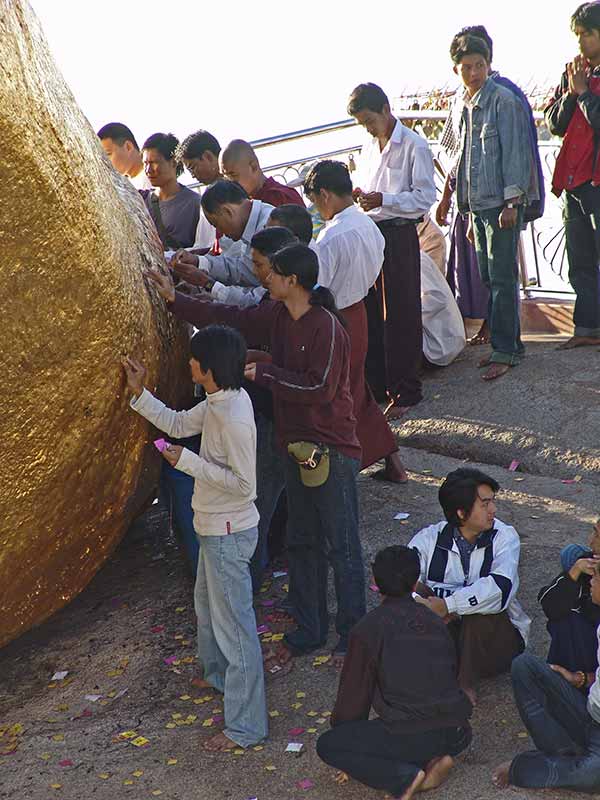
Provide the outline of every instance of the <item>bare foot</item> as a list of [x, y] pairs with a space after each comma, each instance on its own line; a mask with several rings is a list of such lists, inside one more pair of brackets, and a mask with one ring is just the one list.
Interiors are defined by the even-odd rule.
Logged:
[[512, 762], [504, 762], [495, 769], [492, 775], [492, 783], [498, 788], [507, 788], [510, 784], [509, 777], [510, 767]]
[[344, 652], [336, 652], [334, 651], [331, 656], [331, 663], [336, 669], [341, 670], [344, 664], [346, 653]]
[[477, 691], [472, 687], [463, 688], [464, 692], [472, 703], [473, 708], [475, 708], [477, 704]]
[[454, 764], [453, 758], [448, 755], [432, 759], [425, 767], [425, 778], [420, 787], [420, 791], [426, 791], [440, 786], [446, 779], [449, 772], [452, 768]]
[[489, 327], [487, 321], [484, 321], [478, 333], [470, 338], [467, 343], [472, 346], [476, 346], [488, 344], [490, 341], [490, 332]]
[[397, 451], [385, 458], [385, 468], [373, 473], [372, 477], [378, 480], [401, 484], [406, 484], [408, 481], [408, 475]]
[[344, 785], [350, 780], [348, 774], [342, 771], [337, 771], [334, 776], [334, 782], [340, 785]]
[[498, 363], [495, 362], [490, 364], [489, 368], [486, 371], [482, 376], [482, 380], [489, 381], [494, 380], [502, 376], [508, 372], [510, 368], [510, 366], [506, 364]]
[[578, 347], [600, 345], [600, 338], [596, 337], [580, 336], [574, 336], [557, 347], [556, 350], [566, 350], [573, 349]]
[[399, 800], [411, 800], [415, 793], [421, 790], [421, 789], [426, 777], [426, 773], [422, 770], [420, 770], [411, 784], [400, 797]]
[[272, 677], [281, 677], [290, 672], [293, 667], [292, 653], [285, 646], [281, 645], [275, 649], [266, 651], [264, 659], [264, 670]]
[[209, 683], [202, 678], [196, 677], [191, 679], [191, 683], [194, 687], [198, 688], [207, 689], [214, 691], [216, 691], [214, 687]]
[[396, 405], [396, 400], [391, 400], [388, 404], [384, 411], [385, 419], [392, 420], [396, 420], [402, 418], [413, 406], [408, 406]]
[[202, 743], [202, 749], [209, 752], [224, 752], [240, 746], [237, 743], [228, 738], [223, 732], [211, 737]]

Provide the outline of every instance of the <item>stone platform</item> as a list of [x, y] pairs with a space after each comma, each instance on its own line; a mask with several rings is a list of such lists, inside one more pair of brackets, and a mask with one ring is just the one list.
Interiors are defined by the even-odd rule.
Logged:
[[425, 399], [396, 426], [400, 444], [458, 458], [506, 466], [515, 460], [520, 462], [520, 471], [572, 480], [578, 475], [600, 485], [600, 354], [596, 348], [583, 348], [567, 351], [557, 351], [556, 346], [567, 337], [537, 335], [525, 337], [527, 355], [521, 364], [496, 381], [484, 382], [476, 362], [489, 352], [489, 347], [468, 347], [453, 365], [427, 372], [424, 383]]

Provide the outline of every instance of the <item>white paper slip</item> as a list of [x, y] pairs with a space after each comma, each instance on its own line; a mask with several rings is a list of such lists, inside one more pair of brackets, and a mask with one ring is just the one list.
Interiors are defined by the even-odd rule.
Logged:
[[285, 752], [293, 752], [297, 753], [302, 751], [303, 747], [303, 743], [290, 742], [287, 746]]
[[405, 520], [409, 518], [410, 517], [410, 513], [404, 512], [399, 512], [395, 514], [394, 519], [397, 520]]

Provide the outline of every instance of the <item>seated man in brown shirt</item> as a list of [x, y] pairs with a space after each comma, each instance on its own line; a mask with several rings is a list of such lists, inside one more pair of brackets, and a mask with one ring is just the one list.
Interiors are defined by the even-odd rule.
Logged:
[[[349, 776], [373, 788], [382, 789], [403, 800], [409, 800], [415, 792], [434, 788], [442, 783], [453, 765], [453, 757], [465, 749], [471, 741], [471, 729], [468, 722], [472, 709], [470, 701], [458, 685], [456, 655], [452, 640], [443, 621], [427, 608], [415, 602], [412, 594], [419, 578], [420, 566], [417, 551], [398, 544], [378, 552], [372, 567], [374, 578], [382, 596], [382, 604], [360, 620], [352, 629], [331, 722], [333, 728], [319, 737], [316, 750], [322, 761], [341, 770], [337, 781], [342, 782]], [[378, 716], [369, 720], [371, 706]]]

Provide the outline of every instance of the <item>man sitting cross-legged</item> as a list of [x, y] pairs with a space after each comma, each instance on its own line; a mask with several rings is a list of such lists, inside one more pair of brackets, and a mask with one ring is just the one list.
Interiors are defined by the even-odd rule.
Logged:
[[[316, 750], [322, 761], [342, 771], [335, 779], [343, 783], [349, 776], [371, 787], [385, 790], [405, 800], [409, 800], [415, 792], [434, 788], [442, 783], [453, 765], [453, 758], [470, 744], [471, 730], [468, 720], [472, 711], [471, 703], [457, 683], [455, 650], [447, 628], [437, 616], [413, 600], [412, 594], [419, 577], [419, 561], [417, 552], [405, 546], [397, 545], [386, 548], [378, 553], [373, 564], [373, 576], [383, 598], [381, 605], [363, 618], [352, 629], [331, 722], [332, 729], [320, 736]], [[371, 706], [378, 715], [369, 720]]]
[[425, 528], [415, 535], [409, 544], [419, 552], [421, 563], [421, 579], [423, 593], [430, 596], [421, 601], [447, 622], [456, 644], [458, 653], [460, 685], [475, 702], [475, 686], [480, 678], [494, 676], [509, 669], [513, 658], [523, 650], [527, 640], [530, 622], [517, 599], [520, 541], [516, 530], [495, 518], [496, 509], [495, 496], [500, 486], [495, 480], [477, 469], [461, 468], [448, 474], [439, 491], [439, 498], [446, 520]]
[[[519, 713], [537, 749], [518, 754], [513, 760], [498, 767], [493, 774], [493, 781], [500, 789], [510, 785], [529, 788], [562, 788], [594, 793], [600, 792], [600, 671], [586, 672], [581, 669], [575, 672], [549, 664], [527, 652], [513, 660], [511, 674], [515, 699]], [[600, 607], [600, 577], [596, 572], [591, 580], [591, 602]]]

